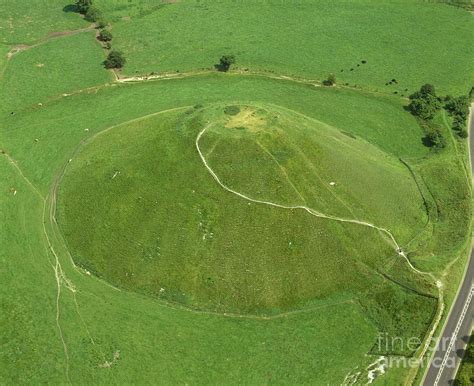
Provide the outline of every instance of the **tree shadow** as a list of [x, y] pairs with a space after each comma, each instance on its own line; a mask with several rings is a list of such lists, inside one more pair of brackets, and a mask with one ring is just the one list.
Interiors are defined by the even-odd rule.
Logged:
[[63, 7], [63, 12], [68, 13], [79, 13], [79, 10], [76, 4], [70, 4]]
[[216, 63], [218, 64], [214, 64], [214, 67], [217, 71], [222, 72], [227, 72], [229, 70], [229, 66], [226, 66], [220, 63]]
[[434, 144], [433, 143], [429, 136], [425, 136], [423, 137], [422, 137], [421, 141], [424, 146], [429, 148], [433, 147]]

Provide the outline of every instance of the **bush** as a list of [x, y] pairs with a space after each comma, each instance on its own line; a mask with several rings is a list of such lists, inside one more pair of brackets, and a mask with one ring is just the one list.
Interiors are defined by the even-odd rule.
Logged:
[[468, 117], [469, 113], [470, 100], [468, 96], [462, 96], [454, 98], [452, 97], [447, 98], [445, 105], [445, 109], [453, 116], [459, 116], [464, 120]]
[[426, 141], [428, 146], [440, 149], [444, 148], [446, 145], [446, 141], [440, 129], [436, 128], [432, 128], [427, 132], [426, 137]]
[[108, 24], [107, 22], [103, 20], [99, 20], [97, 23], [97, 27], [98, 29], [102, 29], [106, 28]]
[[111, 41], [113, 37], [110, 31], [105, 29], [101, 30], [98, 36], [98, 38], [100, 41], [107, 42]]
[[416, 116], [424, 120], [431, 120], [439, 109], [440, 108], [440, 104], [437, 98], [431, 97], [427, 98], [416, 98], [411, 101], [408, 107], [411, 113]]
[[327, 79], [323, 81], [323, 85], [328, 86], [334, 86], [332, 85], [336, 84], [336, 78], [334, 74], [329, 74], [328, 78]]
[[433, 85], [429, 84], [424, 84], [420, 89], [420, 93], [424, 96], [430, 95], [435, 97], [436, 95], [435, 87]]
[[408, 97], [411, 101], [408, 107], [411, 113], [416, 116], [423, 120], [431, 120], [439, 109], [441, 108], [441, 104], [439, 100], [436, 95], [434, 86], [429, 84], [425, 84], [417, 91]]
[[221, 71], [227, 72], [230, 68], [231, 65], [235, 63], [235, 56], [233, 55], [225, 55], [220, 58], [220, 62], [218, 68]]
[[447, 96], [445, 99], [445, 103], [444, 107], [453, 118], [452, 129], [458, 133], [461, 138], [465, 138], [469, 135], [466, 130], [466, 121], [469, 115], [470, 99], [468, 96], [464, 96], [456, 97]]
[[78, 12], [82, 14], [86, 14], [89, 9], [92, 5], [92, 0], [77, 0], [76, 3], [76, 7]]
[[100, 10], [95, 7], [91, 6], [91, 8], [90, 6], [85, 14], [85, 20], [89, 21], [90, 22], [96, 22], [103, 18]]
[[119, 51], [114, 50], [109, 53], [107, 58], [104, 62], [104, 66], [109, 69], [117, 68], [121, 68], [125, 65], [126, 61], [125, 56], [124, 58], [123, 54]]

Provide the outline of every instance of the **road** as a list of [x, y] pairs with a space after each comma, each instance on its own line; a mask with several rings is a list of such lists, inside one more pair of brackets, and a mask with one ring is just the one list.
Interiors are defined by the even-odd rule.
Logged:
[[[439, 386], [452, 385], [470, 334], [473, 326], [474, 308], [474, 249], [473, 247], [464, 279], [459, 289], [458, 294], [446, 322], [437, 347], [423, 381], [423, 386]], [[471, 168], [474, 172], [474, 104], [471, 108], [469, 133], [470, 131], [470, 154]]]

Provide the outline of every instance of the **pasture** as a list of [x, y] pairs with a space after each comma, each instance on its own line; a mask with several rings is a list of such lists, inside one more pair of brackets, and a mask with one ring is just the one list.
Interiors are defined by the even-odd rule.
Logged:
[[[441, 301], [449, 308], [461, 277], [470, 241], [471, 192], [467, 145], [450, 130], [450, 117], [440, 109], [434, 121], [447, 142], [443, 150], [426, 147], [423, 130], [406, 108], [406, 96], [425, 82], [434, 83], [440, 93], [466, 93], [473, 78], [472, 51], [463, 38], [473, 32], [472, 16], [458, 7], [418, 1], [297, 1], [290, 7], [282, 1], [240, 2], [120, 0], [94, 1], [111, 24], [114, 47], [124, 50], [128, 63], [118, 76], [163, 72], [190, 72], [181, 78], [121, 83], [101, 65], [106, 53], [97, 42], [92, 26], [66, 7], [68, 2], [52, 0], [46, 8], [7, 2], [2, 6], [16, 32], [0, 29], [4, 45], [0, 46], [0, 212], [4, 221], [0, 222], [0, 340], [0, 383], [233, 383], [340, 384], [351, 379], [364, 385], [381, 355], [419, 356], [423, 346], [384, 345], [393, 337], [426, 339], [437, 322]], [[376, 384], [394, 385], [420, 377], [419, 369], [390, 369], [386, 374], [377, 373]], [[224, 75], [211, 66], [224, 52], [237, 55], [237, 66]], [[314, 82], [297, 82], [295, 78], [324, 79], [330, 72], [337, 74], [337, 87], [324, 87]], [[435, 279], [443, 284], [442, 300]], [[28, 47], [8, 56], [23, 44]], [[60, 37], [53, 32], [71, 30]]]
[[[238, 68], [312, 79], [322, 81], [331, 73], [335, 74], [339, 83], [407, 96], [424, 83], [433, 83], [442, 94], [458, 94], [468, 92], [474, 77], [474, 48], [467, 43], [474, 27], [474, 20], [468, 12], [451, 6], [426, 3], [421, 7], [419, 1], [381, 0], [346, 1], [305, 0], [293, 2], [291, 6], [279, 0], [272, 0], [244, 3], [237, 1], [203, 1], [183, 0], [155, 8], [150, 1], [115, 2], [103, 1], [106, 14], [112, 20], [116, 47], [122, 50], [129, 59], [123, 74], [133, 75], [137, 73], [186, 72], [204, 68], [212, 68], [222, 54], [229, 53], [236, 55]], [[123, 17], [131, 9], [131, 16]], [[418, 69], [421, 62], [424, 70]]]

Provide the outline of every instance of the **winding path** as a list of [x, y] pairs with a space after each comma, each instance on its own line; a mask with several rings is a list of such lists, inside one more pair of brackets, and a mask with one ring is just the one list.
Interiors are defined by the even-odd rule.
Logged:
[[404, 258], [412, 270], [419, 274], [430, 276], [436, 284], [440, 292], [440, 300], [442, 297], [441, 283], [429, 272], [421, 271], [414, 266], [408, 258], [403, 250], [396, 240], [392, 233], [387, 229], [365, 221], [354, 219], [343, 218], [322, 213], [303, 205], [284, 205], [272, 202], [252, 198], [244, 194], [234, 190], [222, 182], [215, 172], [209, 165], [199, 146], [199, 141], [212, 124], [209, 124], [202, 129], [196, 137], [195, 146], [204, 165], [210, 174], [223, 189], [240, 197], [251, 202], [262, 204], [284, 209], [291, 209], [289, 210], [299, 209], [303, 210], [316, 217], [337, 221], [345, 223], [350, 223], [368, 227], [379, 231], [389, 237], [398, 255]]

